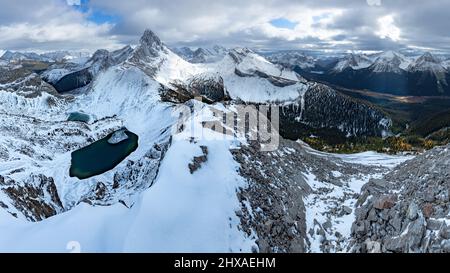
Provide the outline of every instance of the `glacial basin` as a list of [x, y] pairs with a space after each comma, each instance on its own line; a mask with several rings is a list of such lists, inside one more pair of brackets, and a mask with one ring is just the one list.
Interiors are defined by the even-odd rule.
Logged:
[[129, 137], [117, 143], [113, 144], [108, 142], [116, 131], [101, 139], [79, 150], [72, 152], [71, 159], [70, 176], [79, 178], [80, 180], [85, 179], [102, 174], [114, 168], [124, 160], [138, 148], [138, 136], [128, 130], [124, 130], [124, 133]]

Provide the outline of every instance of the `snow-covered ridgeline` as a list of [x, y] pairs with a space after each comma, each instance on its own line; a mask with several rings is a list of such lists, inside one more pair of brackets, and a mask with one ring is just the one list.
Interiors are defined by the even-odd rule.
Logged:
[[[186, 120], [185, 130], [173, 137], [172, 144], [160, 167], [158, 178], [152, 187], [137, 195], [133, 206], [129, 210], [121, 204], [104, 207], [95, 207], [82, 203], [67, 212], [37, 223], [31, 223], [21, 219], [14, 219], [11, 215], [0, 212], [0, 229], [5, 235], [0, 240], [0, 251], [33, 251], [68, 252], [67, 245], [78, 244], [83, 252], [198, 252], [250, 252], [255, 239], [249, 237], [239, 230], [239, 219], [234, 212], [240, 208], [236, 193], [239, 187], [246, 187], [246, 181], [236, 173], [239, 165], [234, 161], [229, 149], [233, 139], [204, 128], [201, 123], [214, 118], [209, 108], [200, 105], [195, 115]], [[208, 159], [195, 173], [191, 174], [188, 167], [194, 157], [202, 154], [201, 146], [208, 148]]]

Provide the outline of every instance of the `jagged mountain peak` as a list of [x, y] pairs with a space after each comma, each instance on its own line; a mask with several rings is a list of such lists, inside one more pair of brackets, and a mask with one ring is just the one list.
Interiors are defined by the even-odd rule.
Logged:
[[132, 53], [133, 52], [133, 48], [129, 45], [126, 46], [113, 52], [111, 52], [111, 54], [112, 58], [118, 62], [118, 63], [121, 62], [125, 61]]
[[202, 49], [201, 47], [197, 49], [193, 52], [196, 53], [207, 53], [207, 50], [203, 48]]
[[404, 70], [410, 65], [410, 61], [406, 57], [401, 54], [397, 52], [391, 51], [387, 51], [378, 55], [374, 62], [370, 67], [371, 71], [376, 73], [387, 72], [400, 73]]
[[417, 59], [417, 63], [426, 62], [436, 63], [440, 63], [440, 62], [433, 54], [429, 52], [425, 52], [422, 56]]
[[223, 46], [219, 45], [214, 45], [212, 48], [218, 53], [222, 52], [226, 52], [227, 50], [228, 49]]
[[382, 58], [391, 59], [403, 54], [401, 54], [392, 50], [387, 50], [389, 51], [385, 51], [380, 54], [379, 53], [379, 58], [382, 57]]
[[299, 67], [306, 70], [314, 68], [317, 60], [313, 57], [308, 55], [301, 51], [293, 50], [295, 51], [285, 51], [268, 54], [268, 60], [274, 63], [280, 64], [287, 67]]
[[383, 52], [379, 54], [378, 53], [377, 59], [376, 57], [375, 61], [381, 61], [383, 60], [388, 61], [400, 59], [406, 59], [406, 57], [402, 54], [398, 52], [390, 50], [388, 51]]
[[169, 50], [155, 33], [148, 28], [144, 33], [140, 39], [140, 43], [135, 49], [133, 53], [131, 58], [132, 62], [136, 63], [140, 63], [145, 62], [143, 63], [153, 62], [149, 59], [152, 59], [160, 57], [162, 53], [167, 54]]
[[435, 74], [438, 73], [445, 73], [446, 69], [445, 68], [442, 64], [441, 61], [429, 52], [425, 52], [425, 53], [409, 66], [408, 69], [413, 72], [419, 72], [428, 71]]
[[241, 63], [244, 58], [250, 55], [257, 55], [255, 52], [248, 48], [243, 47], [245, 48], [237, 47], [239, 48], [234, 48], [229, 51], [228, 55], [237, 63]]
[[1, 56], [0, 60], [4, 60], [9, 62], [14, 61], [22, 61], [26, 60], [41, 61], [51, 61], [50, 59], [33, 52], [15, 52], [8, 50]]
[[228, 49], [222, 46], [218, 45], [211, 46], [197, 47], [189, 47], [185, 46], [181, 47], [177, 47], [171, 48], [175, 53], [187, 61], [191, 63], [213, 63], [221, 60], [229, 51]]
[[245, 47], [236, 47], [232, 49], [231, 52], [233, 52], [237, 54], [243, 55], [247, 55], [252, 53], [256, 53], [254, 51], [249, 48]]
[[152, 30], [148, 29], [146, 29], [140, 39], [140, 45], [152, 48], [157, 48], [161, 49], [165, 46], [164, 45], [160, 39]]
[[6, 50], [2, 55], [0, 58], [2, 59], [6, 59], [13, 55], [14, 53], [12, 51], [8, 50]]
[[96, 51], [95, 52], [92, 57], [91, 59], [94, 60], [102, 58], [109, 56], [110, 52], [108, 50], [104, 49], [100, 49]]
[[120, 63], [126, 60], [134, 50], [128, 45], [122, 48], [111, 52], [105, 49], [100, 49], [95, 52], [92, 57], [88, 60], [87, 64], [92, 64], [100, 62], [111, 65]]
[[369, 67], [372, 63], [370, 59], [366, 56], [361, 54], [354, 53], [350, 53], [350, 54], [345, 55], [335, 66], [332, 70], [335, 72], [341, 72], [348, 68], [355, 69], [353, 70]]

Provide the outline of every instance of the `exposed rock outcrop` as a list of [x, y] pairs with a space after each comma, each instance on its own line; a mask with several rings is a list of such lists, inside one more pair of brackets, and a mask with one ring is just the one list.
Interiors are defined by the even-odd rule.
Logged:
[[207, 162], [208, 156], [208, 148], [205, 146], [201, 146], [202, 152], [202, 154], [203, 155], [194, 157], [193, 161], [188, 166], [191, 174], [192, 174], [202, 167], [202, 164], [206, 162]]
[[364, 186], [359, 202], [360, 206], [356, 213], [357, 218], [352, 228], [354, 243], [353, 251], [359, 252], [449, 252], [448, 245], [449, 241], [450, 221], [450, 146], [445, 147], [439, 147], [402, 164], [382, 179], [374, 179]]
[[23, 213], [26, 218], [31, 221], [39, 221], [55, 215], [64, 211], [64, 208], [57, 191], [53, 178], [42, 175], [31, 174], [23, 183], [14, 180], [8, 177], [4, 177], [0, 175], [0, 188], [9, 198], [16, 209]]
[[186, 83], [180, 81], [176, 81], [171, 83], [171, 87], [161, 86], [160, 90], [159, 90], [161, 98], [164, 101], [176, 103], [182, 103], [186, 102], [191, 99], [197, 98], [201, 98], [203, 102], [211, 104], [212, 103], [225, 101], [230, 99], [227, 91], [226, 91], [222, 77], [216, 75], [216, 77], [212, 77], [208, 75], [203, 76], [197, 76], [192, 78]]
[[[281, 139], [279, 148], [272, 152], [261, 152], [259, 143], [251, 140], [248, 145], [244, 145], [231, 151], [235, 159], [240, 165], [239, 173], [242, 177], [246, 178], [249, 184], [238, 192], [238, 197], [241, 203], [241, 211], [236, 212], [240, 218], [242, 228], [248, 235], [255, 234], [258, 238], [257, 243], [259, 252], [279, 252], [283, 253], [292, 252], [328, 252], [345, 251], [348, 239], [345, 235], [338, 232], [335, 226], [342, 221], [342, 217], [352, 214], [353, 209], [343, 204], [354, 200], [358, 194], [351, 189], [356, 187], [350, 184], [372, 174], [387, 172], [387, 168], [375, 166], [368, 166], [346, 162], [337, 157], [314, 153], [301, 144], [290, 140]], [[322, 202], [326, 204], [323, 211], [318, 210], [317, 206]], [[318, 182], [311, 181], [308, 174], [315, 177]], [[335, 173], [338, 168], [341, 171], [338, 178]], [[332, 195], [335, 191], [341, 194]]]

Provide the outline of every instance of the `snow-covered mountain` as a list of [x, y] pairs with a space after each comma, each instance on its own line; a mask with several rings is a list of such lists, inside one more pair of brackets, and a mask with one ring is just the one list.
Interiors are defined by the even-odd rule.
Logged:
[[12, 62], [16, 62], [28, 60], [26, 61], [41, 61], [45, 62], [52, 61], [51, 59], [32, 52], [28, 53], [14, 52], [10, 51], [6, 51], [0, 58], [1, 59], [5, 61]]
[[442, 61], [442, 65], [447, 69], [448, 72], [450, 68], [450, 59], [446, 59]]
[[399, 53], [391, 51], [387, 51], [377, 55], [375, 61], [370, 65], [369, 70], [375, 73], [401, 73], [407, 69], [411, 63], [411, 60]]
[[90, 54], [86, 52], [79, 52], [61, 51], [49, 52], [40, 54], [32, 52], [17, 52], [7, 51], [0, 55], [0, 60], [11, 62], [29, 61], [50, 62], [71, 62], [78, 63], [82, 62], [86, 60], [90, 57]]
[[[381, 136], [389, 130], [391, 121], [383, 112], [341, 94], [328, 86], [307, 80], [288, 68], [274, 64], [250, 49], [238, 48], [230, 50], [218, 61], [211, 63], [191, 63], [182, 58], [167, 47], [154, 32], [147, 29], [135, 49], [129, 47], [113, 52], [99, 50], [85, 64], [56, 64], [40, 75], [22, 68], [8, 68], [7, 73], [0, 73], [0, 201], [0, 251], [66, 251], [66, 246], [77, 244], [86, 252], [148, 251], [153, 252], [305, 252], [350, 251], [351, 230], [358, 194], [365, 183], [385, 174], [410, 157], [381, 155], [371, 152], [353, 155], [334, 155], [315, 151], [297, 139], [304, 130], [323, 130], [345, 136]], [[138, 136], [137, 148], [110, 170], [85, 179], [69, 176], [74, 163], [73, 153], [105, 139], [110, 143], [112, 133], [122, 131], [124, 127]], [[238, 116], [240, 106], [253, 107], [270, 106], [280, 111], [280, 138], [278, 150], [262, 151], [263, 139], [255, 140], [228, 123], [224, 116]], [[88, 119], [80, 121], [68, 119], [73, 114], [88, 115]], [[224, 130], [212, 130], [211, 123]], [[98, 161], [106, 160], [99, 154]]]
[[445, 67], [442, 65], [442, 61], [431, 54], [432, 53], [427, 52], [421, 56], [409, 65], [407, 69], [411, 72], [430, 72], [434, 74], [445, 73], [446, 71]]
[[[293, 100], [298, 99], [307, 88], [303, 79], [290, 70], [274, 65], [259, 55], [248, 49], [244, 48], [233, 49], [220, 61], [208, 64], [195, 64], [187, 62], [164, 45], [152, 31], [146, 31], [141, 39], [141, 43], [134, 51], [125, 64], [137, 66], [148, 75], [156, 80], [165, 88], [164, 92], [168, 93], [179, 94], [186, 91], [192, 95], [196, 95], [192, 85], [199, 79], [215, 79], [219, 82], [223, 82], [224, 87], [232, 99], [238, 99], [248, 102], [256, 103]], [[200, 88], [200, 92], [205, 91]]]
[[211, 63], [216, 62], [223, 58], [227, 54], [229, 50], [227, 48], [217, 45], [210, 47], [200, 47], [196, 48], [184, 47], [180, 47], [172, 48], [173, 51], [187, 61], [194, 63]]
[[274, 53], [269, 55], [268, 58], [271, 62], [283, 65], [287, 67], [292, 67], [297, 66], [301, 68], [302, 69], [313, 69], [316, 65], [317, 60], [314, 58], [310, 56], [306, 55], [302, 52], [294, 51], [289, 51], [285, 52], [280, 52]]
[[52, 51], [54, 52], [49, 52], [41, 54], [40, 55], [49, 59], [55, 62], [62, 62], [81, 63], [86, 62], [91, 56], [92, 54], [88, 52], [78, 51], [80, 52], [74, 51]]
[[66, 92], [74, 89], [81, 88], [89, 84], [98, 73], [105, 70], [110, 67], [123, 62], [129, 57], [133, 50], [129, 45], [123, 48], [112, 52], [105, 50], [97, 50], [86, 62], [74, 63], [70, 62], [66, 63], [56, 64], [52, 66], [42, 74], [42, 78], [53, 85], [60, 92]]
[[298, 60], [297, 63], [294, 59], [289, 63], [284, 63], [275, 58], [274, 61], [283, 65], [283, 66], [293, 68], [296, 72], [309, 79], [326, 82], [347, 88], [358, 89], [367, 89], [372, 91], [397, 95], [434, 96], [450, 95], [450, 87], [448, 83], [450, 79], [450, 73], [448, 69], [448, 63], [445, 59], [436, 57], [429, 53], [425, 53], [417, 57], [406, 56], [398, 52], [390, 51], [367, 55], [351, 53], [339, 58], [334, 62], [320, 62], [321, 58], [312, 59], [305, 65], [305, 60]]
[[337, 73], [338, 73], [350, 68], [354, 70], [362, 69], [365, 68], [369, 67], [372, 63], [371, 59], [366, 56], [362, 54], [358, 54], [352, 53], [347, 55], [337, 62], [337, 63], [332, 70], [332, 72]]
[[434, 56], [430, 53], [426, 53], [409, 65], [408, 69], [409, 74], [409, 79], [420, 84], [420, 86], [414, 85], [410, 88], [416, 92], [420, 92], [424, 89], [430, 89], [434, 91], [434, 93], [441, 95], [445, 95], [450, 93], [450, 74], [444, 65], [442, 61]]

